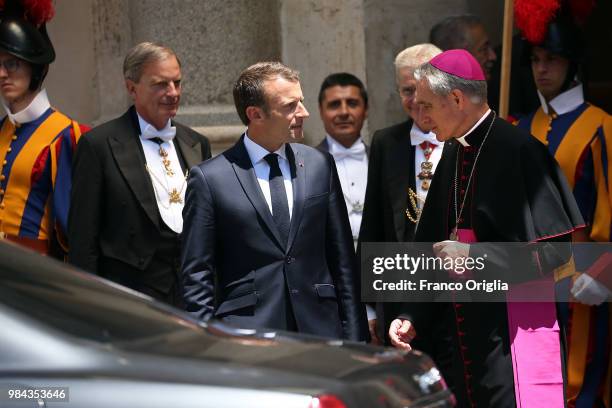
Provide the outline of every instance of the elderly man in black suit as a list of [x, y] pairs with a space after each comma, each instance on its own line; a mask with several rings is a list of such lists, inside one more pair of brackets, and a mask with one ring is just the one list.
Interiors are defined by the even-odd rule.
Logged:
[[[418, 108], [414, 102], [416, 83], [413, 74], [416, 68], [441, 52], [438, 48], [431, 44], [420, 44], [408, 48], [400, 52], [395, 59], [396, 80], [402, 106], [408, 117], [407, 121], [376, 131], [373, 136], [371, 147], [367, 186], [359, 242], [409, 242], [413, 240], [418, 219], [426, 197], [433, 174], [442, 153], [442, 146], [430, 130], [429, 124], [418, 120]], [[376, 306], [376, 325], [370, 315], [371, 336], [389, 343], [385, 328], [396, 315], [395, 311], [396, 303], [381, 303]]]
[[184, 297], [187, 310], [197, 317], [205, 320], [215, 317], [240, 327], [282, 329], [336, 338], [367, 340], [367, 331], [364, 306], [359, 302], [359, 281], [347, 213], [332, 156], [295, 142], [302, 139], [303, 122], [309, 115], [303, 103], [303, 97], [297, 72], [279, 63], [262, 62], [251, 66], [242, 72], [234, 87], [234, 98], [238, 113], [247, 129], [238, 142], [223, 154], [192, 169], [189, 177], [184, 214], [185, 223], [182, 264]]
[[205, 137], [172, 120], [178, 110], [181, 91], [181, 66], [176, 54], [169, 48], [153, 43], [141, 43], [130, 50], [124, 61], [124, 76], [127, 89], [135, 104], [123, 115], [97, 127], [80, 140], [75, 158], [72, 203], [69, 217], [70, 263], [176, 306], [181, 306], [181, 298], [178, 294], [178, 280], [180, 249], [179, 236], [183, 228], [182, 211], [184, 203], [187, 169], [210, 157], [210, 145]]

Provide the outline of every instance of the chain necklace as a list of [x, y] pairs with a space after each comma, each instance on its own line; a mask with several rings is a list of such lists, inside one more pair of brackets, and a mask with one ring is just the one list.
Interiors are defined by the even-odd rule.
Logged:
[[[188, 175], [188, 171], [185, 173], [182, 184], [180, 190], [175, 187], [171, 189], [168, 186], [166, 180], [165, 186], [162, 182], [149, 167], [146, 163], [145, 167], [151, 178], [152, 183], [157, 202], [161, 204], [163, 208], [168, 209], [170, 208], [172, 204], [183, 204], [182, 193], [183, 193]], [[156, 184], [160, 185], [168, 195], [168, 205], [165, 205], [161, 198], [157, 188]]]
[[405, 213], [409, 220], [415, 224], [419, 221], [422, 210], [418, 204], [420, 202], [424, 204], [425, 200], [422, 198], [410, 188], [408, 188], [408, 197], [415, 215], [413, 218], [409, 208], [406, 208]]
[[159, 144], [159, 148], [158, 152], [162, 160], [162, 163], [164, 167], [166, 174], [171, 177], [175, 174], [171, 167], [171, 162], [168, 158], [168, 154], [166, 150], [163, 148], [161, 144]]
[[458, 233], [457, 232], [460, 218], [463, 212], [467, 196], [468, 196], [470, 186], [476, 166], [479, 156], [491, 130], [496, 117], [495, 111], [492, 111], [493, 117], [481, 144], [477, 151], [471, 171], [466, 185], [465, 192], [461, 205], [458, 210], [458, 175], [459, 153], [457, 150], [454, 180], [454, 203], [455, 221], [455, 225], [449, 236], [449, 240], [457, 241], [458, 237]]

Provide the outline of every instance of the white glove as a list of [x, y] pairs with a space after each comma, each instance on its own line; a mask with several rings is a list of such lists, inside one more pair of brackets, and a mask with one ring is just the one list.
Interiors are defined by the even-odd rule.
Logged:
[[575, 281], [570, 291], [573, 296], [581, 303], [589, 305], [598, 305], [611, 298], [612, 298], [612, 292], [607, 287], [596, 280], [586, 273], [582, 273]]

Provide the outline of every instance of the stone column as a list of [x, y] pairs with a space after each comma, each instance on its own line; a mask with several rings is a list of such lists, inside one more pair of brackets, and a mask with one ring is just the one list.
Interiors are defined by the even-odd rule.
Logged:
[[[305, 126], [305, 140], [307, 144], [316, 145], [322, 140], [325, 134], [320, 118], [317, 97], [320, 86], [324, 78], [331, 73], [344, 71], [352, 73], [366, 83], [366, 62], [364, 32], [364, 13], [361, 0], [281, 0], [281, 29], [283, 62], [301, 72], [301, 83], [306, 105], [311, 115]], [[361, 134], [367, 137], [367, 123]]]
[[83, 122], [95, 125], [121, 114], [130, 103], [124, 88], [122, 69], [123, 59], [128, 49], [140, 41], [154, 41], [164, 43], [175, 49], [183, 64], [184, 84], [182, 106], [177, 119], [211, 137], [216, 153], [231, 145], [244, 129], [235, 112], [231, 91], [233, 83], [242, 69], [257, 61], [280, 60], [301, 72], [303, 91], [311, 117], [306, 123], [306, 143], [315, 145], [324, 137], [324, 131], [319, 117], [317, 95], [322, 80], [330, 73], [344, 71], [353, 73], [364, 81], [370, 95], [369, 119], [363, 132], [364, 138], [369, 139], [368, 129], [375, 130], [405, 119], [396, 92], [393, 64], [394, 57], [401, 49], [427, 40], [430, 26], [448, 15], [469, 12], [482, 13], [494, 40], [501, 32], [501, 5], [481, 0], [138, 0], [64, 0], [55, 2], [56, 16], [49, 25], [49, 31], [57, 52], [57, 61], [52, 65], [46, 84], [54, 105]]
[[160, 42], [173, 48], [181, 60], [184, 81], [181, 107], [177, 119], [209, 137], [216, 153], [230, 146], [244, 131], [233, 105], [232, 87], [241, 70], [260, 60], [280, 60], [280, 25], [278, 0], [205, 0], [144, 0], [140, 1], [118, 0], [63, 0], [56, 3], [56, 17], [49, 25], [50, 35], [56, 45], [58, 60], [52, 67], [48, 82], [49, 91], [56, 105], [85, 123], [98, 124], [121, 114], [131, 104], [123, 85], [122, 62], [129, 48], [142, 41]]
[[129, 10], [132, 29], [133, 44], [147, 40], [161, 41], [174, 49], [181, 60], [184, 79], [183, 85], [182, 104], [176, 119], [211, 138], [216, 153], [232, 145], [243, 132], [244, 128], [237, 115], [233, 104], [232, 87], [240, 72], [252, 63], [263, 60], [276, 60], [280, 58], [279, 15], [277, 0], [259, 0], [255, 2], [250, 0], [148, 0], [144, 1], [131, 1]]
[[441, 19], [450, 15], [466, 13], [467, 9], [466, 0], [412, 0], [408, 2], [404, 0], [364, 0], [366, 55], [367, 78], [369, 86], [371, 103], [370, 114], [370, 130], [374, 131], [406, 120], [406, 115], [402, 110], [395, 80], [394, 60], [397, 53], [406, 48], [419, 43], [427, 42], [430, 28]]

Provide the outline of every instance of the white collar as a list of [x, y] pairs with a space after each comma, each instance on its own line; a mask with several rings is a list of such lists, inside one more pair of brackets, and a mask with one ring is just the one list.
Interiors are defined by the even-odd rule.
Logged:
[[458, 138], [457, 137], [457, 141], [463, 145], [464, 147], [468, 147], [470, 146], [466, 139], [466, 137], [474, 131], [484, 120], [489, 114], [491, 111], [491, 109], [488, 109], [481, 118], [477, 121], [475, 125], [462, 136]]
[[363, 145], [362, 137], [360, 135], [355, 142], [350, 146], [352, 147], [347, 148], [341, 144], [328, 134], [326, 134], [326, 139], [328, 146], [329, 153], [333, 155], [334, 152], [345, 152], [360, 146], [360, 144]]
[[548, 105], [559, 115], [561, 115], [572, 111], [584, 103], [583, 84], [579, 84], [574, 87], [569, 89], [553, 98], [548, 104], [542, 95], [539, 90], [537, 91], [544, 113], [548, 115], [549, 111]]
[[4, 107], [7, 113], [9, 120], [14, 124], [21, 124], [30, 122], [36, 120], [50, 108], [50, 103], [45, 89], [42, 89], [34, 98], [30, 104], [25, 109], [13, 114], [5, 103], [3, 102]]
[[[245, 147], [253, 165], [254, 165], [265, 159], [263, 158], [270, 153], [269, 151], [250, 139], [246, 131], [245, 130], [244, 139], [244, 143]], [[279, 149], [274, 152], [284, 159], [287, 160], [285, 148], [286, 144], [283, 144]]]
[[415, 122], [413, 122], [410, 132], [411, 145], [416, 146], [426, 141], [430, 143], [438, 146], [441, 142], [436, 139], [436, 135], [431, 131], [426, 133], [421, 130]]
[[[149, 126], [156, 130], [155, 126], [146, 121], [140, 114], [136, 111], [139, 123], [141, 136], [142, 135], [146, 127]], [[165, 130], [167, 130], [171, 128], [171, 121], [169, 118], [168, 121], [164, 128], [160, 129], [159, 131], [161, 132]]]

